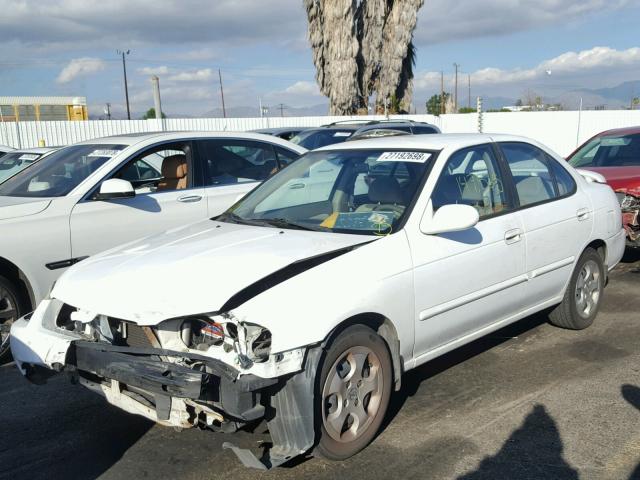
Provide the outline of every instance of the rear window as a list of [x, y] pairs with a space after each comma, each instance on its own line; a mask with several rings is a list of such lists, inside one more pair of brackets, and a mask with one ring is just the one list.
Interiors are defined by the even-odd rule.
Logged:
[[343, 142], [353, 134], [355, 130], [329, 129], [322, 129], [318, 130], [308, 130], [300, 133], [291, 139], [291, 141], [309, 150], [311, 150], [329, 145]]

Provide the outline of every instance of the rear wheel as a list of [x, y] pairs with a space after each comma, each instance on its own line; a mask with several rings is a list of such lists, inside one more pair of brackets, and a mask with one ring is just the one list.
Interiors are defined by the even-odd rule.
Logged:
[[11, 325], [21, 316], [23, 312], [20, 294], [18, 290], [13, 283], [8, 280], [4, 277], [0, 276], [0, 364], [8, 360], [10, 356], [9, 335]]
[[334, 340], [325, 357], [319, 379], [318, 389], [320, 396], [317, 408], [319, 419], [320, 434], [316, 452], [329, 460], [344, 460], [359, 452], [373, 440], [384, 418], [389, 402], [392, 383], [392, 367], [390, 355], [384, 340], [368, 327], [359, 324], [346, 329]]
[[598, 312], [603, 294], [605, 276], [603, 260], [596, 250], [588, 248], [583, 253], [578, 261], [562, 302], [550, 314], [550, 322], [559, 327], [577, 330], [586, 328], [592, 324]]

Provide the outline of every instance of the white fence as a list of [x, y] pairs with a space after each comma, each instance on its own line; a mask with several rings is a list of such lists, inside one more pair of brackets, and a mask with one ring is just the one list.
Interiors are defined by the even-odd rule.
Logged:
[[[42, 141], [47, 145], [65, 145], [94, 138], [129, 133], [163, 131], [243, 131], [270, 127], [293, 126], [313, 127], [341, 120], [354, 119], [382, 119], [384, 116], [356, 117], [340, 117], [319, 116], [313, 117], [217, 118], [146, 120], [111, 120], [72, 122], [38, 122], [0, 123], [0, 143], [17, 148], [36, 147]], [[533, 138], [547, 145], [565, 157], [579, 144], [598, 132], [608, 129], [629, 126], [640, 125], [640, 110], [632, 111], [595, 111], [487, 113], [483, 115], [484, 132], [517, 134]], [[478, 131], [478, 114], [450, 114], [438, 117], [427, 115], [409, 115], [401, 117], [437, 124], [444, 133], [469, 133]]]

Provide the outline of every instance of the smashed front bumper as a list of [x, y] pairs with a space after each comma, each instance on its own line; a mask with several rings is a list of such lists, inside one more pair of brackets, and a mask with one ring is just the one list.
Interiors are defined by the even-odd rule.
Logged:
[[73, 382], [81, 384], [106, 398], [108, 402], [130, 413], [140, 415], [160, 424], [182, 428], [197, 427], [229, 432], [264, 419], [271, 435], [272, 444], [259, 458], [251, 451], [239, 448], [228, 442], [223, 446], [232, 450], [246, 466], [263, 469], [275, 467], [309, 450], [315, 441], [314, 414], [314, 379], [321, 352], [321, 347], [310, 348], [306, 353], [302, 370], [275, 378], [263, 378], [237, 369], [218, 359], [196, 353], [167, 350], [162, 348], [121, 346], [87, 340], [71, 332], [59, 332], [43, 326], [61, 310], [54, 301], [44, 300], [32, 315], [15, 322], [12, 328], [11, 347], [18, 368], [30, 380], [40, 384], [57, 372], [66, 372]]

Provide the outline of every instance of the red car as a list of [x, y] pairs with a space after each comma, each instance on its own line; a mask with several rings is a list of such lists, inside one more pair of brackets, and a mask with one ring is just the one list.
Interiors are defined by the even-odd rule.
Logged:
[[621, 205], [623, 216], [623, 225], [627, 232], [627, 245], [640, 248], [640, 126], [605, 131], [598, 134], [586, 142], [570, 155], [567, 159], [572, 166], [596, 172], [602, 175], [617, 194]]

